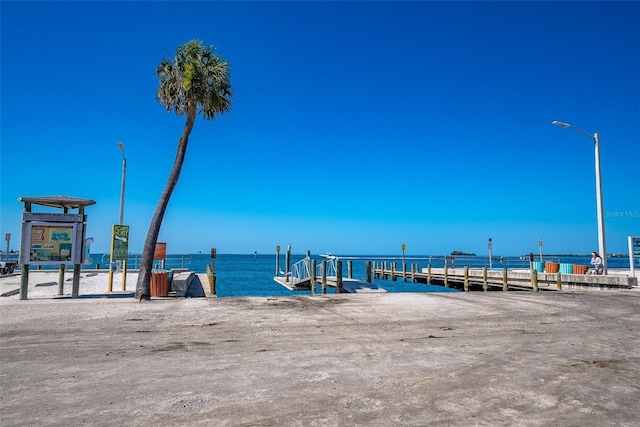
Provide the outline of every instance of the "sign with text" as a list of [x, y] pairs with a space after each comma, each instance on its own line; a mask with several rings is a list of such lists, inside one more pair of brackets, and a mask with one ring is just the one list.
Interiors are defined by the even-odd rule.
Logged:
[[112, 225], [111, 258], [112, 261], [119, 260], [126, 260], [128, 257], [128, 255], [129, 226], [123, 225]]

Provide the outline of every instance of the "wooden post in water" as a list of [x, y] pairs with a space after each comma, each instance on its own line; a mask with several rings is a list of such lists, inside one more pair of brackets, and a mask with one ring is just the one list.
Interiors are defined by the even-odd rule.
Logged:
[[427, 267], [427, 284], [431, 284], [431, 264], [429, 263]]
[[445, 262], [444, 271], [444, 285], [447, 289], [449, 287], [448, 282], [448, 266]]
[[336, 293], [341, 293], [342, 289], [342, 261], [340, 260], [336, 260]]
[[503, 268], [503, 291], [506, 292], [508, 291], [508, 276], [507, 269], [505, 268]]
[[559, 271], [557, 274], [557, 289], [558, 291], [562, 291], [562, 283], [561, 274]]
[[277, 277], [279, 274], [279, 261], [280, 245], [277, 245], [276, 248], [276, 261], [275, 276]]
[[469, 291], [469, 268], [470, 267], [466, 266], [464, 268], [464, 291], [467, 292]]
[[348, 278], [351, 279], [353, 278], [353, 262], [352, 260], [348, 260]]
[[321, 268], [322, 272], [322, 276], [321, 289], [322, 294], [326, 294], [327, 282], [327, 275], [326, 268], [327, 262], [326, 260], [322, 260]]
[[291, 245], [289, 244], [287, 249], [286, 256], [286, 266], [285, 277], [286, 275], [285, 281], [287, 282], [289, 281], [290, 263]]
[[382, 280], [386, 280], [386, 277], [387, 263], [385, 260], [382, 264], [382, 277], [381, 275]]
[[533, 269], [531, 269], [531, 282], [533, 289], [534, 292], [538, 292], [538, 285], [537, 274], [537, 270]]
[[64, 293], [64, 281], [65, 271], [66, 265], [61, 263], [60, 267], [58, 285], [58, 295], [63, 295]]
[[403, 262], [403, 281], [407, 282], [406, 281], [407, 271], [407, 266], [406, 262]]
[[371, 266], [371, 261], [366, 261], [365, 264], [365, 281], [368, 283], [372, 283]]
[[315, 287], [316, 283], [316, 268], [317, 264], [315, 259], [314, 258], [311, 262], [311, 269], [310, 276], [311, 282], [310, 280], [311, 291], [312, 295], [315, 295], [316, 291]]
[[487, 266], [483, 267], [483, 290], [486, 292], [488, 289], [488, 283]]
[[391, 264], [391, 279], [392, 281], [396, 281], [397, 280], [396, 273], [396, 264], [397, 263], [393, 262]]

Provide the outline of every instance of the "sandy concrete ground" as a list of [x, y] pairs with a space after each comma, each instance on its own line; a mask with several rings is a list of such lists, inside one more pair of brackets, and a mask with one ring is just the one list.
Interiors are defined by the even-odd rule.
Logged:
[[[162, 298], [140, 303], [131, 298], [106, 297], [100, 279], [81, 278], [80, 299], [36, 295], [34, 273], [28, 301], [18, 301], [17, 296], [0, 298], [0, 424], [4, 426], [89, 425], [166, 426], [181, 425], [264, 426], [400, 426], [411, 425], [637, 426], [640, 419], [640, 291], [629, 291], [402, 294], [337, 295], [259, 298]], [[11, 285], [0, 279], [2, 293]]]

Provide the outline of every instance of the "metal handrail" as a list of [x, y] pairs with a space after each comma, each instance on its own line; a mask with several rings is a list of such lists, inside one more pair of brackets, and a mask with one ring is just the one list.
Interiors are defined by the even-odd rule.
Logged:
[[[177, 254], [173, 255], [167, 255], [164, 261], [164, 269], [181, 268], [185, 268], [185, 266], [192, 264], [193, 259], [191, 254]], [[127, 268], [134, 270], [140, 268], [142, 255], [140, 254], [129, 254], [127, 260]], [[110, 254], [106, 253], [101, 256], [101, 264], [108, 265], [110, 258]], [[153, 264], [153, 268], [156, 269], [160, 268], [162, 264], [162, 260], [154, 260]]]

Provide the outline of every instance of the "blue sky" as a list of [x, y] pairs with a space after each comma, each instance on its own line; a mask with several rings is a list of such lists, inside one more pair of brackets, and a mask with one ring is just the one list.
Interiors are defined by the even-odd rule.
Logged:
[[216, 52], [230, 63], [234, 97], [231, 111], [210, 122], [199, 117], [192, 133], [182, 174], [166, 213], [159, 239], [166, 242], [168, 253], [194, 253], [216, 247], [219, 253], [274, 253], [276, 245], [292, 243], [295, 253], [395, 254], [405, 242], [407, 255], [438, 255], [457, 250], [486, 254], [488, 237], [493, 239], [493, 254], [514, 255], [538, 251], [538, 239], [543, 239], [545, 253], [587, 253], [598, 248], [593, 140], [575, 131], [551, 125], [555, 119], [599, 135], [608, 252], [627, 252], [627, 235], [640, 235], [640, 2], [1, 2], [1, 157], [0, 232], [13, 234], [11, 247], [18, 250], [23, 196], [65, 195], [96, 200], [96, 205], [87, 208], [89, 236], [94, 238], [92, 252], [108, 252], [111, 225], [118, 222], [122, 158], [116, 142], [123, 141], [127, 160], [125, 223], [131, 226], [130, 251], [140, 252], [154, 211], [172, 164], [184, 119], [168, 113], [154, 98], [158, 83], [154, 68], [181, 44], [196, 38], [216, 47]]

